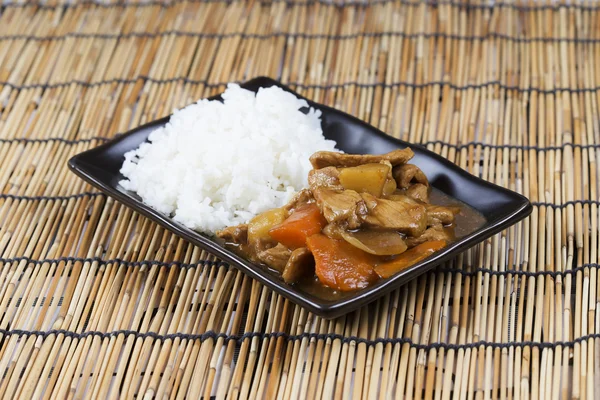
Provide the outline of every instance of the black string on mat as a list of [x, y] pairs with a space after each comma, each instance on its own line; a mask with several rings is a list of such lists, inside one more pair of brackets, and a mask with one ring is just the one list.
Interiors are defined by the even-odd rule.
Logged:
[[228, 267], [230, 265], [224, 261], [200, 260], [194, 263], [183, 263], [175, 261], [171, 262], [163, 262], [154, 260], [134, 261], [128, 261], [118, 258], [116, 258], [105, 260], [100, 257], [91, 257], [87, 258], [77, 257], [62, 257], [50, 259], [46, 259], [34, 260], [29, 257], [23, 256], [22, 257], [6, 258], [0, 258], [0, 263], [19, 263], [25, 261], [29, 264], [40, 265], [45, 263], [54, 264], [63, 262], [64, 263], [77, 263], [93, 263], [95, 262], [106, 265], [111, 264], [115, 264], [124, 265], [129, 267], [152, 266], [168, 267], [193, 268], [204, 266]]
[[[549, 151], [561, 151], [568, 147], [582, 149], [600, 149], [600, 143], [596, 144], [577, 144], [568, 142], [553, 146], [520, 145], [506, 144], [490, 144], [479, 141], [472, 141], [456, 144], [439, 140], [433, 140], [415, 144], [425, 147], [431, 145], [440, 145], [458, 150], [467, 149], [474, 147], [479, 147], [497, 150], [533, 150], [542, 152]], [[114, 140], [123, 134], [116, 134], [112, 138], [96, 136], [88, 138], [74, 139], [66, 139], [54, 137], [48, 138], [8, 138], [4, 139], [0, 138], [0, 143], [41, 143], [58, 142], [69, 145], [76, 145], [82, 143], [87, 143], [96, 141], [103, 142]]]
[[499, 39], [517, 43], [560, 43], [593, 44], [600, 43], [600, 38], [580, 37], [523, 37], [513, 36], [497, 32], [489, 32], [484, 35], [467, 35], [451, 34], [440, 32], [423, 32], [409, 33], [401, 31], [361, 32], [343, 34], [288, 32], [254, 33], [240, 32], [218, 33], [184, 31], [175, 29], [158, 32], [144, 32], [144, 31], [121, 33], [75, 32], [70, 32], [62, 34], [43, 36], [27, 34], [12, 34], [0, 35], [0, 41], [20, 40], [33, 41], [59, 41], [71, 38], [85, 38], [111, 40], [124, 40], [132, 38], [147, 38], [152, 39], [170, 36], [181, 37], [188, 37], [202, 39], [216, 39], [220, 40], [229, 38], [254, 39], [265, 40], [283, 37], [289, 39], [324, 39], [337, 41], [364, 38], [397, 37], [407, 39], [416, 39], [420, 38], [429, 39], [441, 38], [449, 40], [472, 42], [481, 42], [492, 39]]
[[439, 268], [435, 270], [435, 272], [442, 273], [453, 273], [471, 277], [481, 274], [486, 274], [492, 276], [521, 276], [530, 277], [549, 276], [553, 278], [560, 277], [565, 277], [569, 275], [574, 275], [587, 269], [600, 269], [600, 264], [596, 263], [588, 263], [565, 271], [534, 271], [512, 270], [494, 270], [487, 268], [479, 267], [481, 268], [476, 268], [470, 271], [465, 271], [464, 269], [456, 268]]
[[[45, 195], [37, 196], [18, 195], [8, 194], [0, 194], [0, 199], [7, 199], [29, 201], [61, 201], [81, 198], [86, 197], [90, 197], [107, 196], [101, 192], [83, 192], [80, 193], [69, 195], [43, 196]], [[570, 206], [579, 205], [600, 205], [600, 200], [589, 200], [583, 199], [581, 200], [575, 200], [569, 201], [559, 204], [547, 202], [530, 202], [535, 207], [547, 207], [555, 209], [562, 209]]]
[[106, 141], [111, 140], [119, 136], [119, 133], [111, 138], [101, 137], [96, 136], [89, 138], [74, 139], [72, 140], [55, 137], [47, 138], [0, 138], [0, 143], [40, 143], [59, 142], [65, 144], [71, 145], [75, 145], [83, 143], [87, 143], [95, 141]]
[[355, 336], [347, 336], [331, 333], [324, 334], [312, 333], [306, 333], [291, 335], [285, 332], [272, 332], [268, 333], [254, 332], [248, 332], [241, 335], [234, 335], [209, 331], [202, 334], [186, 334], [182, 333], [160, 334], [153, 332], [147, 332], [143, 333], [131, 330], [119, 330], [110, 332], [90, 331], [80, 333], [64, 330], [33, 331], [16, 329], [12, 330], [0, 329], [0, 336], [15, 336], [22, 337], [39, 336], [44, 338], [54, 335], [61, 335], [75, 339], [84, 339], [88, 337], [97, 337], [103, 339], [107, 339], [121, 335], [144, 339], [149, 338], [162, 342], [175, 339], [195, 341], [201, 341], [222, 339], [226, 342], [233, 341], [238, 343], [255, 338], [262, 340], [283, 338], [288, 341], [296, 341], [304, 339], [313, 340], [327, 340], [331, 341], [338, 340], [344, 343], [363, 343], [369, 346], [380, 344], [409, 344], [411, 348], [419, 350], [437, 350], [441, 349], [450, 350], [472, 349], [482, 347], [489, 347], [496, 349], [534, 347], [541, 349], [570, 348], [577, 344], [588, 340], [600, 338], [600, 333], [584, 335], [571, 341], [541, 342], [529, 341], [505, 343], [483, 341], [461, 344], [436, 343], [424, 344], [414, 343], [410, 338], [387, 338], [367, 339]]
[[[415, 89], [422, 89], [437, 86], [447, 87], [459, 91], [463, 91], [493, 87], [501, 90], [512, 91], [518, 93], [559, 94], [566, 92], [571, 94], [584, 93], [594, 93], [600, 90], [600, 86], [581, 88], [568, 88], [559, 87], [552, 89], [545, 89], [533, 87], [522, 87], [514, 85], [507, 85], [498, 80], [494, 80], [475, 84], [459, 85], [443, 81], [433, 81], [421, 83], [417, 83], [402, 81], [386, 83], [382, 82], [363, 83], [355, 81], [327, 84], [310, 84], [298, 82], [289, 82], [284, 84], [302, 89], [319, 89], [324, 90], [343, 89], [351, 87], [364, 88], [379, 88], [390, 89], [403, 87]], [[212, 83], [204, 79], [191, 79], [186, 77], [156, 78], [145, 75], [139, 75], [132, 78], [115, 78], [90, 82], [82, 80], [75, 80], [53, 83], [41, 83], [19, 84], [6, 81], [0, 81], [0, 86], [5, 86], [17, 90], [40, 89], [46, 90], [76, 85], [90, 88], [104, 85], [121, 84], [135, 84], [142, 81], [158, 84], [181, 83], [199, 85], [203, 85], [209, 88], [224, 88], [230, 82]]]
[[0, 194], [0, 199], [5, 199], [29, 201], [60, 201], [76, 199], [87, 197], [92, 197], [107, 196], [100, 192], [83, 192], [80, 193], [69, 195], [43, 196], [45, 195], [37, 196], [16, 195], [10, 194]]
[[[490, 144], [478, 141], [471, 141], [464, 143], [456, 144], [439, 140], [429, 141], [416, 144], [423, 146], [434, 145], [440, 145], [460, 150], [478, 146], [480, 147], [501, 150], [509, 149], [524, 150], [549, 151], [558, 151], [563, 150], [568, 147], [583, 149], [595, 149], [600, 148], [600, 144], [576, 144], [567, 142], [557, 146], [514, 145], [510, 144]], [[39, 143], [58, 142], [70, 145], [76, 145], [82, 143], [87, 143], [95, 141], [109, 141], [122, 135], [118, 134], [110, 138], [106, 137], [95, 136], [90, 138], [72, 139], [72, 140], [54, 137], [50, 138], [14, 138], [0, 139], [0, 143], [12, 143], [16, 142], [25, 143]]]
[[[154, 260], [134, 261], [129, 261], [118, 258], [108, 259], [106, 260], [100, 257], [91, 257], [87, 258], [79, 257], [66, 257], [43, 259], [34, 259], [24, 256], [11, 258], [0, 258], [0, 264], [4, 264], [19, 263], [24, 261], [30, 264], [39, 265], [47, 263], [51, 264], [64, 263], [97, 263], [105, 265], [112, 264], [116, 264], [131, 267], [151, 266], [189, 268], [206, 267], [214, 266], [219, 267], [229, 267], [229, 264], [223, 261], [203, 260], [199, 260], [195, 263], [167, 262], [163, 262]], [[464, 276], [475, 276], [480, 273], [495, 276], [523, 276], [530, 277], [549, 276], [554, 278], [574, 275], [586, 269], [600, 269], [600, 264], [596, 263], [587, 263], [580, 266], [564, 271], [534, 271], [512, 270], [494, 270], [487, 268], [477, 268], [469, 271], [459, 268], [448, 268], [444, 267], [434, 270], [435, 272], [444, 273], [460, 274]]]

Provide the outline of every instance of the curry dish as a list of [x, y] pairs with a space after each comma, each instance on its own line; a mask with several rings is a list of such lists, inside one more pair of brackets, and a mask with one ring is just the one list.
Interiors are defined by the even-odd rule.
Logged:
[[[462, 213], [461, 206], [431, 203], [432, 192], [427, 177], [417, 166], [407, 163], [413, 156], [413, 151], [407, 148], [380, 155], [355, 155], [332, 152], [317, 152], [309, 158], [313, 167], [308, 176], [309, 188], [302, 190], [285, 207], [269, 210], [256, 216], [246, 224], [226, 228], [216, 233], [229, 246], [253, 262], [263, 264], [279, 272], [285, 282], [310, 287], [308, 291], [321, 293], [323, 288], [339, 293], [362, 289], [381, 279], [385, 279], [428, 257], [455, 239], [456, 231], [456, 216]], [[478, 226], [481, 221], [474, 221]]]

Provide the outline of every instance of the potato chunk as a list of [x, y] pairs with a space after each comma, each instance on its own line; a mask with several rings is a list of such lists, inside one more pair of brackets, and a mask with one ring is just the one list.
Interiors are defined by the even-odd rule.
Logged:
[[390, 166], [382, 163], [373, 163], [359, 166], [340, 169], [339, 180], [344, 189], [349, 190], [353, 190], [359, 193], [369, 193], [376, 197], [381, 197], [388, 175], [390, 172]]
[[272, 227], [281, 223], [286, 219], [286, 211], [282, 208], [275, 208], [262, 213], [253, 218], [248, 224], [248, 244], [254, 245], [262, 241], [271, 241], [272, 239], [268, 232]]

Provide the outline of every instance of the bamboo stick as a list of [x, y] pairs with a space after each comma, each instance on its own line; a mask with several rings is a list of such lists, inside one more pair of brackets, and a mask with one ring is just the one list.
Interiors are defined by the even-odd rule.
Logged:
[[[598, 300], [598, 211], [600, 71], [599, 10], [591, 3], [503, 2], [499, 4], [450, 2], [437, 4], [386, 1], [379, 3], [219, 1], [97, 5], [87, 3], [3, 5], [0, 20], [0, 324], [0, 391], [5, 398], [216, 396], [220, 398], [391, 398], [596, 398], [600, 356]], [[317, 318], [232, 269], [204, 264], [215, 259], [103, 195], [83, 195], [96, 190], [69, 172], [64, 164], [70, 156], [99, 145], [106, 139], [223, 89], [227, 81], [242, 80], [265, 74], [295, 84], [303, 95], [354, 114], [396, 137], [422, 144], [477, 176], [526, 195], [536, 204], [532, 217], [498, 234], [438, 269], [352, 314], [332, 322]], [[195, 336], [211, 331], [226, 336]], [[192, 266], [164, 265], [178, 261]]]

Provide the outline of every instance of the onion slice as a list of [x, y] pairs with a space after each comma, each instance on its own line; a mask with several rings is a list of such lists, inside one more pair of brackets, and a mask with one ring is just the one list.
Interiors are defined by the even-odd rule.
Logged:
[[368, 253], [375, 255], [384, 256], [400, 254], [407, 250], [407, 246], [402, 237], [398, 232], [389, 232], [373, 231], [369, 230], [352, 232], [341, 230], [340, 234], [348, 243]]

